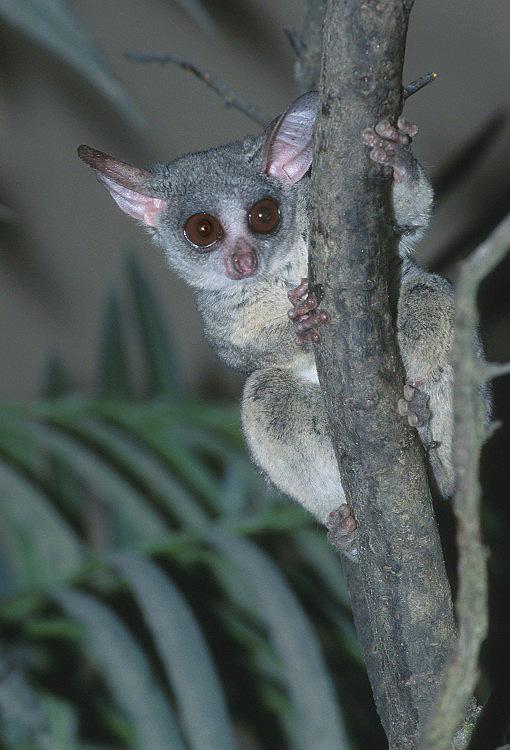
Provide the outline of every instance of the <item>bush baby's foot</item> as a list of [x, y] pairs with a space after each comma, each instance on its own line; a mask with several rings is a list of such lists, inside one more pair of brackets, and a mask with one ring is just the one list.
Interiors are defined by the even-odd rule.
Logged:
[[415, 178], [417, 169], [416, 162], [410, 148], [412, 138], [418, 131], [417, 126], [400, 117], [395, 127], [387, 120], [382, 120], [373, 128], [366, 128], [362, 134], [362, 139], [365, 144], [371, 147], [369, 157], [376, 162], [393, 168], [394, 179], [399, 182], [410, 181]]
[[336, 510], [330, 512], [326, 523], [328, 531], [327, 536], [329, 542], [338, 550], [350, 558], [355, 559], [357, 555], [357, 550], [355, 546], [355, 534], [357, 527], [357, 523], [354, 517], [352, 508], [348, 504], [343, 504]]
[[330, 316], [325, 310], [317, 309], [319, 303], [315, 294], [309, 290], [308, 279], [302, 279], [300, 285], [288, 293], [288, 297], [293, 306], [288, 313], [289, 318], [295, 323], [296, 336], [296, 340], [298, 344], [302, 345], [308, 342], [316, 343], [320, 343], [320, 336], [319, 327], [330, 321]]
[[419, 432], [421, 440], [427, 452], [435, 449], [439, 447], [440, 443], [433, 439], [431, 427], [431, 419], [432, 415], [429, 404], [429, 397], [422, 389], [422, 380], [416, 379], [409, 381], [404, 384], [403, 398], [399, 399], [397, 407], [400, 415], [406, 417], [409, 425], [417, 429]]
[[427, 425], [430, 420], [431, 416], [429, 405], [429, 397], [421, 390], [422, 382], [418, 379], [405, 382], [403, 393], [403, 397], [398, 400], [398, 411], [401, 416], [405, 416], [408, 422], [411, 427], [419, 428]]

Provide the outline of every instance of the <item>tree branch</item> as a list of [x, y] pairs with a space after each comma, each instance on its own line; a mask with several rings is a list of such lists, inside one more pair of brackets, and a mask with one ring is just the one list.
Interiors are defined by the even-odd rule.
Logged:
[[403, 99], [405, 100], [411, 96], [419, 91], [433, 81], [437, 80], [437, 73], [433, 72], [430, 72], [413, 81], [409, 84], [404, 87], [403, 94]]
[[213, 77], [209, 73], [191, 62], [172, 53], [153, 52], [149, 53], [141, 53], [128, 51], [123, 54], [129, 60], [141, 63], [173, 64], [191, 73], [202, 81], [210, 88], [223, 100], [225, 107], [237, 109], [255, 122], [265, 126], [272, 118], [261, 110], [255, 105], [241, 98], [237, 93], [221, 80]]
[[505, 363], [488, 363], [482, 370], [482, 380], [494, 379], [499, 377], [510, 373], [510, 361]]
[[397, 347], [389, 301], [388, 270], [395, 253], [389, 183], [371, 163], [361, 143], [361, 131], [386, 116], [395, 121], [401, 110], [403, 95], [401, 77], [408, 20], [412, 4], [411, 0], [381, 0], [376, 3], [360, 3], [356, 0], [329, 0], [324, 29], [324, 47], [320, 88], [320, 112], [316, 132], [312, 179], [312, 217], [309, 249], [311, 281], [321, 283], [327, 292], [323, 303], [333, 316], [316, 352], [316, 360], [347, 501], [351, 504], [358, 522], [358, 564], [345, 564], [354, 616], [376, 702], [392, 750], [416, 749], [417, 738], [429, 715], [439, 679], [454, 641], [455, 629], [450, 592], [430, 498], [423, 458], [416, 436], [397, 416], [396, 405], [405, 378]]
[[297, 37], [295, 33], [291, 32], [293, 39], [292, 45], [297, 55], [295, 66], [295, 79], [298, 93], [318, 89], [321, 65], [323, 29], [324, 19], [326, 11], [327, 0], [307, 0], [305, 7], [301, 36]]
[[[431, 720], [419, 750], [449, 750], [457, 728], [463, 720], [477, 682], [479, 650], [487, 632], [487, 588], [486, 551], [481, 540], [480, 513], [481, 490], [479, 480], [479, 465], [481, 450], [487, 434], [484, 406], [480, 396], [480, 363], [473, 346], [478, 326], [477, 295], [480, 282], [498, 265], [510, 248], [510, 214], [483, 244], [461, 265], [456, 297], [456, 323], [453, 352], [455, 375], [454, 406], [455, 432], [454, 450], [457, 473], [457, 489], [454, 500], [454, 510], [457, 520], [457, 534], [459, 591], [456, 604], [459, 634], [440, 687]], [[486, 378], [510, 372], [510, 365], [490, 364], [484, 368]]]

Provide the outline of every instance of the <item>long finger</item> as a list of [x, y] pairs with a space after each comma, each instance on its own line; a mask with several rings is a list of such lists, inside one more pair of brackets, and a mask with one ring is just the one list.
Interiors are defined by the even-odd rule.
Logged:
[[288, 292], [288, 298], [294, 305], [307, 293], [308, 289], [308, 278], [303, 278], [298, 286], [294, 289]]

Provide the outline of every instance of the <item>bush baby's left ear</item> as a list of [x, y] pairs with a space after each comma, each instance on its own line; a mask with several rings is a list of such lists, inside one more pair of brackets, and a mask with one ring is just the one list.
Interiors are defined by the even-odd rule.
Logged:
[[267, 127], [261, 167], [262, 172], [279, 180], [285, 184], [292, 185], [299, 181], [308, 170], [312, 162], [313, 144], [313, 130], [317, 114], [318, 100], [318, 92], [308, 92], [300, 97], [283, 113]]
[[153, 188], [154, 178], [150, 172], [121, 161], [88, 146], [83, 145], [78, 148], [78, 155], [86, 163], [93, 168], [99, 181], [106, 186], [114, 200], [125, 213], [143, 222], [146, 226], [157, 227], [161, 213], [168, 207], [167, 199], [157, 197]]

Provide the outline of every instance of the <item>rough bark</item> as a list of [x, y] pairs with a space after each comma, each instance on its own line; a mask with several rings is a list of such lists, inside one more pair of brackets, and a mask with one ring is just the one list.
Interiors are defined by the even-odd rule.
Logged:
[[329, 0], [324, 28], [322, 69], [320, 87], [321, 110], [316, 133], [312, 180], [312, 218], [310, 244], [310, 277], [325, 288], [324, 306], [333, 316], [316, 354], [320, 382], [323, 389], [344, 490], [358, 520], [358, 563], [345, 565], [354, 615], [378, 711], [392, 750], [416, 749], [417, 739], [429, 715], [440, 676], [454, 642], [455, 630], [450, 591], [431, 503], [423, 455], [416, 436], [397, 415], [396, 405], [404, 380], [390, 309], [389, 266], [396, 249], [390, 201], [390, 183], [369, 160], [361, 141], [361, 130], [386, 116], [395, 121], [402, 106], [402, 73], [408, 17], [413, 3], [405, 0], [360, 1], [356, 0]]
[[302, 32], [299, 38], [299, 42], [296, 46], [295, 80], [298, 93], [318, 89], [321, 65], [323, 26], [327, 3], [327, 0], [308, 0], [305, 7]]

